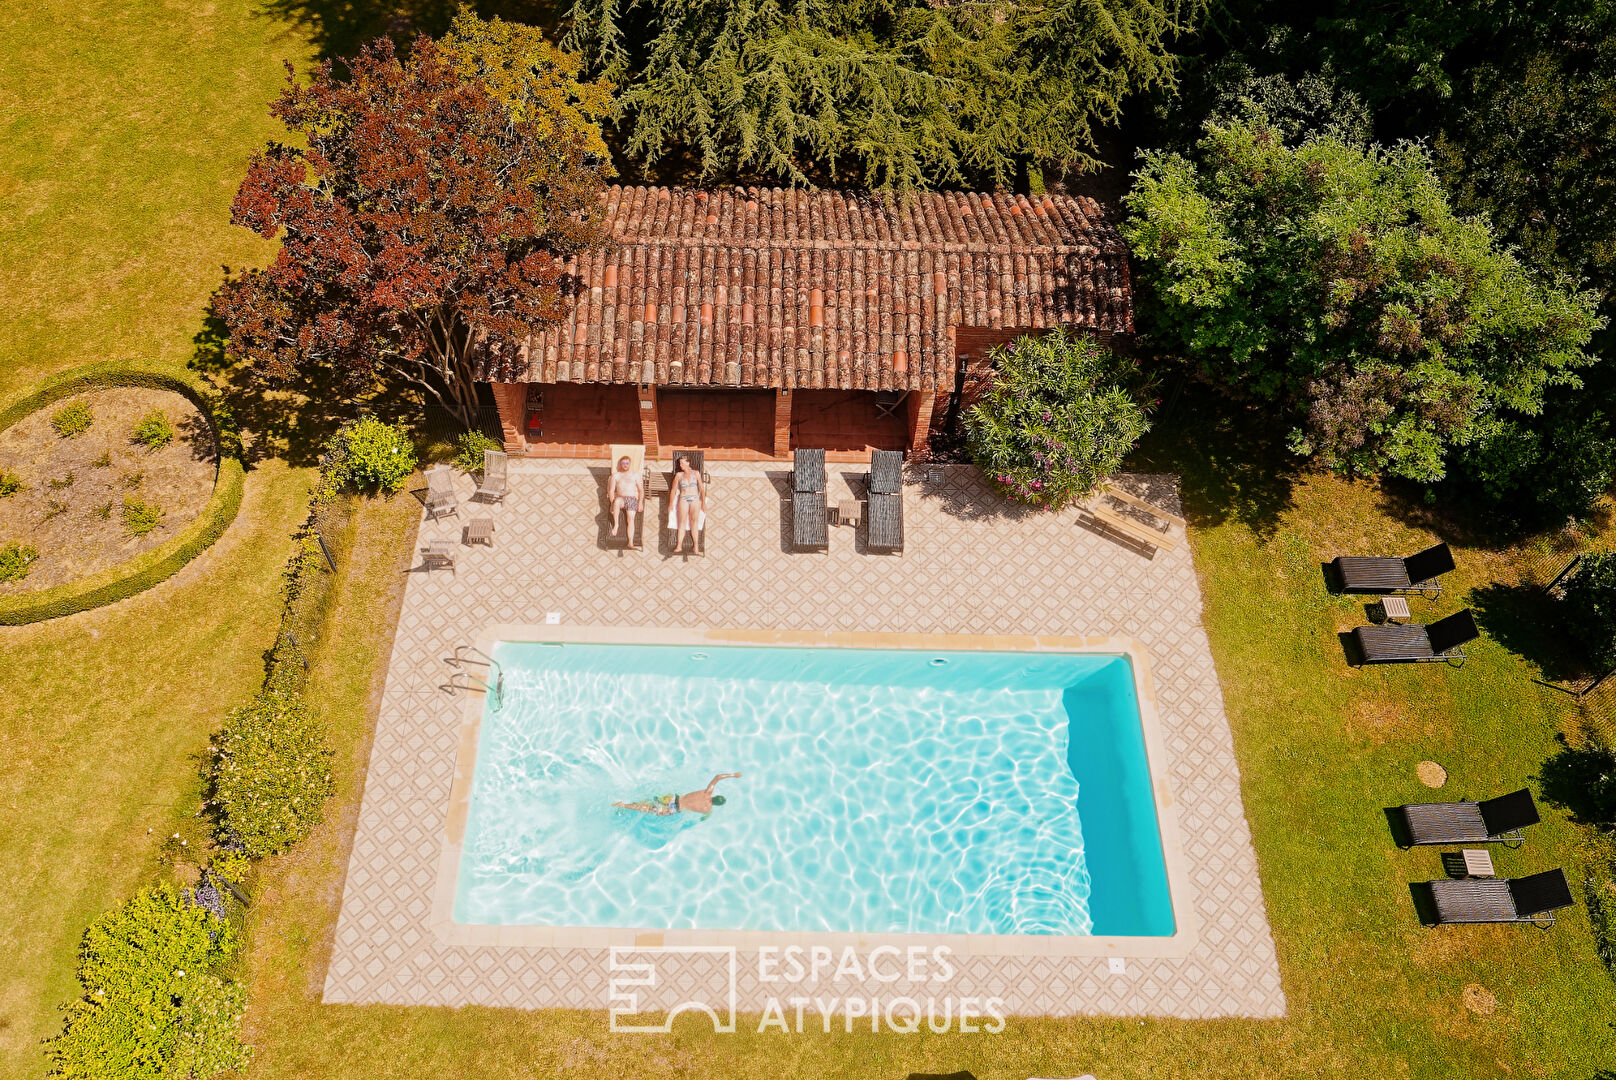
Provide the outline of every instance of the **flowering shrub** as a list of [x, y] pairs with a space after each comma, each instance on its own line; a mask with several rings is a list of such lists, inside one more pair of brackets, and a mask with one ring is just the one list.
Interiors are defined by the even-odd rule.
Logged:
[[213, 798], [223, 831], [239, 843], [241, 852], [253, 858], [284, 852], [305, 836], [322, 818], [324, 800], [331, 794], [330, 749], [325, 725], [296, 693], [264, 693], [232, 712], [214, 741]]
[[90, 926], [80, 947], [78, 975], [85, 994], [68, 1008], [64, 1030], [46, 1045], [55, 1076], [141, 1078], [204, 1077], [246, 1065], [249, 1051], [240, 1041], [240, 1022], [245, 1000], [242, 988], [219, 977], [212, 970], [232, 957], [237, 942], [229, 926], [190, 901], [169, 884], [144, 892]]
[[0, 547], [0, 583], [7, 583], [21, 580], [27, 576], [30, 564], [39, 556], [34, 548], [13, 541]]
[[1013, 500], [1032, 505], [1062, 507], [1091, 493], [1115, 469], [1149, 427], [1145, 412], [1124, 383], [1133, 370], [1086, 336], [1057, 330], [1038, 337], [1024, 337], [994, 352], [995, 370], [990, 390], [964, 416], [968, 450], [975, 463]]
[[356, 491], [383, 491], [394, 494], [402, 488], [418, 462], [414, 447], [403, 428], [385, 423], [371, 415], [345, 425], [333, 435], [326, 448], [324, 482], [335, 490], [321, 492], [321, 497], [328, 498], [343, 488]]

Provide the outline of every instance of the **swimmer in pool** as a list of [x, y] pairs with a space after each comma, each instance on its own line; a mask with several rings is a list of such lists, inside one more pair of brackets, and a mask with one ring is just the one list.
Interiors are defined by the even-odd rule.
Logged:
[[723, 779], [742, 777], [739, 772], [716, 775], [705, 789], [680, 795], [669, 793], [633, 803], [614, 802], [613, 807], [660, 816], [668, 816], [681, 812], [691, 812], [710, 815], [715, 807], [725, 804], [725, 796], [712, 794], [716, 786]]

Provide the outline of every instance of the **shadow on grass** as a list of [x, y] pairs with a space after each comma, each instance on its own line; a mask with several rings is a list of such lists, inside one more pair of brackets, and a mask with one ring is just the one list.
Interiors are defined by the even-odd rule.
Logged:
[[354, 401], [324, 384], [333, 380], [303, 379], [283, 386], [271, 384], [253, 369], [232, 362], [225, 353], [226, 327], [216, 316], [209, 314], [193, 340], [193, 355], [188, 367], [209, 377], [221, 395], [228, 410], [246, 434], [246, 462], [249, 468], [266, 458], [279, 457], [295, 467], [316, 466], [325, 442], [342, 422], [355, 414]]
[[1301, 459], [1288, 452], [1269, 412], [1240, 406], [1215, 398], [1208, 389], [1191, 387], [1186, 393], [1201, 395], [1180, 400], [1170, 418], [1157, 424], [1128, 460], [1128, 468], [1141, 472], [1164, 471], [1177, 473], [1182, 479], [1181, 495], [1185, 517], [1197, 526], [1214, 526], [1232, 521], [1244, 525], [1265, 541], [1275, 534], [1280, 516], [1293, 504], [1293, 490], [1301, 472]]
[[[389, 37], [402, 44], [421, 32], [435, 37], [445, 32], [462, 0], [260, 0], [259, 11], [297, 26], [318, 47], [321, 58], [353, 56], [364, 43], [379, 37]], [[495, 16], [542, 27], [550, 40], [557, 40], [562, 18], [571, 5], [534, 0], [478, 0], [472, 5], [483, 18]]]
[[1543, 799], [1570, 812], [1576, 822], [1588, 825], [1606, 825], [1616, 820], [1616, 752], [1597, 745], [1572, 747], [1562, 735], [1557, 735], [1560, 749], [1540, 766], [1539, 778]]
[[1537, 666], [1547, 680], [1561, 682], [1583, 678], [1589, 674], [1589, 666], [1579, 649], [1559, 629], [1557, 602], [1539, 586], [1493, 583], [1472, 590], [1467, 598], [1478, 624], [1488, 636], [1511, 652]]

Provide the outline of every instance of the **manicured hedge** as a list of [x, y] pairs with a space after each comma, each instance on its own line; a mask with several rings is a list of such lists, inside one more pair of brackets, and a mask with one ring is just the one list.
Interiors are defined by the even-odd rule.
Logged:
[[81, 366], [47, 378], [0, 411], [0, 430], [59, 400], [85, 391], [118, 387], [142, 387], [179, 393], [196, 405], [212, 427], [220, 453], [213, 495], [200, 514], [172, 539], [148, 552], [85, 578], [38, 591], [0, 598], [0, 625], [19, 625], [70, 614], [124, 599], [167, 579], [222, 535], [239, 509], [245, 482], [240, 433], [210, 386], [187, 371], [142, 361], [113, 361]]

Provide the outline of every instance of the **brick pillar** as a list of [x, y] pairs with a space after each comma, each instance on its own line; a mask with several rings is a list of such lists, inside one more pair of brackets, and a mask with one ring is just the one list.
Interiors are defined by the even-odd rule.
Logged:
[[773, 456], [777, 459], [791, 456], [791, 420], [792, 400], [791, 391], [787, 389], [776, 389], [775, 409], [773, 435]]
[[638, 389], [638, 407], [642, 439], [648, 459], [654, 459], [660, 455], [658, 415], [655, 386], [641, 385]]
[[935, 391], [930, 390], [910, 391], [906, 399], [909, 439], [909, 456], [915, 460], [925, 460], [929, 454], [931, 422], [937, 395]]
[[526, 403], [527, 385], [522, 383], [512, 383], [494, 382], [491, 386], [498, 410], [506, 453], [519, 456], [526, 454], [526, 445], [522, 427], [524, 422], [523, 411]]

